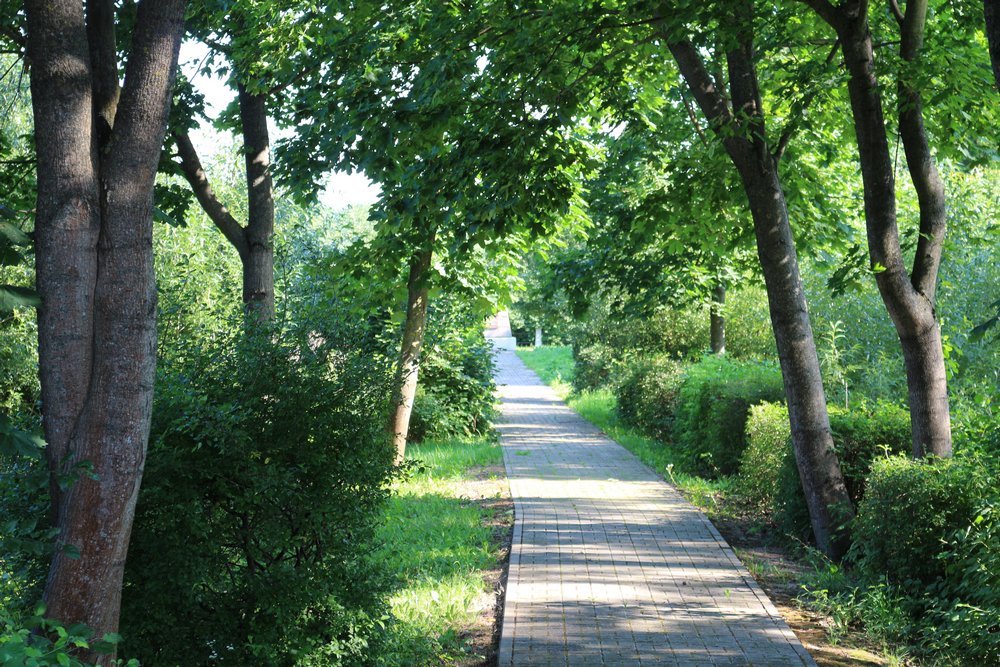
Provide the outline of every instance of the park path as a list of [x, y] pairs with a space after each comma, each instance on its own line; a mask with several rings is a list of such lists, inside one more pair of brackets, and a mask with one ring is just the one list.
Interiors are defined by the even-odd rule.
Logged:
[[499, 654], [499, 667], [573, 667], [643, 665], [746, 665], [763, 666], [816, 665], [707, 517], [635, 457], [565, 405], [513, 352], [499, 352], [497, 377], [502, 404], [499, 431], [516, 514]]

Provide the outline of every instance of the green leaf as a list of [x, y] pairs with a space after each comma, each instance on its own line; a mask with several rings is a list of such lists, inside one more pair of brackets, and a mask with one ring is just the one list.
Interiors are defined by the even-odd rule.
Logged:
[[19, 307], [36, 307], [40, 305], [41, 301], [37, 293], [32, 289], [24, 287], [9, 285], [0, 285], [0, 313], [10, 312]]
[[29, 236], [13, 224], [6, 222], [0, 222], [0, 238], [5, 238], [11, 244], [17, 246], [31, 246], [31, 240]]
[[61, 549], [64, 555], [72, 560], [76, 560], [80, 559], [81, 555], [79, 549], [75, 545], [69, 544], [64, 544]]

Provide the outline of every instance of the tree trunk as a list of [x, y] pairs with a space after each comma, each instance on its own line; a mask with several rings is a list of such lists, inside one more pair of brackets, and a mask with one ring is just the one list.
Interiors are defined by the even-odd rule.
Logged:
[[241, 225], [217, 196], [209, 181], [195, 148], [186, 131], [178, 131], [174, 133], [184, 175], [203, 210], [236, 250], [240, 258], [242, 267], [242, 297], [245, 309], [251, 321], [263, 322], [273, 319], [275, 310], [273, 242], [275, 208], [273, 196], [273, 182], [270, 170], [270, 155], [265, 96], [248, 93], [241, 84], [238, 95], [244, 144], [248, 209], [247, 226]]
[[838, 561], [845, 553], [850, 539], [843, 528], [854, 513], [833, 444], [819, 363], [797, 262], [797, 256], [775, 158], [771, 154], [766, 137], [763, 111], [753, 58], [753, 24], [752, 3], [748, 1], [738, 5], [726, 19], [734, 29], [735, 43], [727, 56], [732, 107], [705, 66], [696, 46], [667, 33], [668, 45], [689, 88], [721, 141], [740, 175], [752, 214], [758, 253], [765, 280], [771, 320], [780, 361], [789, 414], [793, 448], [817, 544], [829, 556]]
[[723, 355], [725, 351], [726, 340], [725, 339], [725, 320], [723, 311], [726, 295], [726, 289], [722, 284], [718, 284], [713, 289], [710, 310], [710, 339], [712, 352], [717, 355]]
[[248, 222], [245, 232], [248, 248], [248, 256], [243, 258], [243, 301], [251, 317], [261, 321], [273, 320], [275, 310], [273, 245], [274, 213], [273, 184], [270, 169], [270, 151], [265, 99], [263, 95], [248, 93], [241, 84], [239, 90], [239, 102], [244, 142], [248, 204]]
[[[874, 61], [873, 48], [866, 13], [853, 16], [844, 13], [834, 25], [840, 38], [849, 77], [848, 85], [858, 145], [864, 189], [866, 224], [870, 258], [876, 273], [876, 284], [898, 335], [906, 364], [914, 457], [951, 455], [951, 432], [946, 373], [939, 325], [935, 310], [936, 279], [944, 241], [946, 214], [944, 190], [928, 146], [922, 118], [922, 103], [919, 93], [904, 80], [899, 80], [899, 128], [911, 179], [917, 192], [920, 212], [920, 234], [912, 272], [908, 275], [900, 246], [896, 215], [894, 162], [889, 146]], [[916, 0], [907, 4], [902, 27], [901, 55], [909, 62], [917, 57], [922, 39], [924, 2]]]
[[[80, 2], [29, 0], [26, 4], [38, 165], [37, 254], [38, 283], [43, 305], [39, 317], [39, 360], [48, 461], [53, 481], [53, 511], [59, 534], [44, 593], [48, 615], [69, 624], [84, 623], [101, 635], [117, 630], [122, 576], [149, 432], [155, 360], [155, 320], [156, 298], [152, 250], [152, 196], [183, 26], [185, 0], [143, 1], [139, 6], [121, 99], [110, 85], [115, 70], [106, 63], [115, 56], [114, 41], [107, 36], [109, 2], [88, 2], [91, 43]], [[63, 492], [57, 481], [64, 474], [76, 474], [76, 481]], [[95, 475], [78, 474], [82, 465], [90, 468]]]
[[400, 388], [399, 398], [390, 419], [390, 426], [396, 453], [396, 463], [400, 464], [404, 460], [410, 419], [417, 387], [420, 353], [425, 333], [428, 298], [429, 294], [427, 280], [433, 252], [427, 248], [415, 254], [411, 260], [407, 285], [408, 291], [407, 307], [399, 363], [397, 371], [397, 384]]
[[985, 31], [989, 47], [990, 56], [995, 80], [998, 90], [1000, 90], [1000, 0], [984, 0], [984, 10], [986, 29]]

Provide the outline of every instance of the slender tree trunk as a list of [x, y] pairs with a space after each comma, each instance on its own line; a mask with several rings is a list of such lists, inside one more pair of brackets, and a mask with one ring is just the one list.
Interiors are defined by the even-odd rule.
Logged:
[[396, 453], [396, 464], [402, 463], [404, 459], [410, 419], [417, 387], [420, 355], [426, 328], [426, 321], [429, 293], [427, 280], [432, 258], [432, 250], [428, 248], [417, 253], [411, 259], [407, 284], [408, 296], [406, 315], [397, 374], [397, 384], [400, 388], [399, 398], [390, 419], [389, 427], [392, 434]]
[[[897, 228], [894, 162], [889, 147], [875, 67], [872, 42], [865, 10], [854, 15], [841, 11], [833, 25], [837, 29], [850, 78], [848, 84], [856, 132], [864, 188], [866, 223], [870, 258], [876, 273], [876, 283], [899, 338], [906, 365], [914, 457], [951, 455], [951, 430], [946, 373], [939, 324], [935, 310], [936, 281], [945, 234], [946, 216], [944, 189], [929, 149], [922, 118], [921, 95], [902, 78], [899, 82], [899, 128], [911, 179], [917, 192], [920, 211], [920, 236], [911, 274], [906, 271]], [[926, 1], [913, 0], [906, 5], [906, 14], [901, 25], [901, 54], [907, 62], [916, 59], [921, 45]]]
[[[123, 89], [118, 100], [115, 69], [106, 64], [115, 57], [111, 0], [88, 2], [89, 36], [80, 2], [30, 0], [26, 3], [38, 163], [37, 260], [38, 282], [43, 304], [39, 320], [40, 375], [55, 519], [59, 532], [45, 591], [48, 615], [67, 623], [85, 623], [100, 635], [117, 630], [123, 570], [149, 433], [155, 360], [155, 319], [156, 297], [152, 250], [152, 201], [154, 184], [183, 27], [185, 0], [143, 1], [139, 6]], [[91, 468], [94, 477], [82, 473], [65, 492], [56, 482], [61, 475], [79, 473], [82, 465]]]
[[850, 541], [843, 527], [854, 514], [833, 443], [819, 363], [798, 267], [796, 252], [776, 160], [767, 143], [762, 105], [753, 58], [753, 21], [752, 2], [741, 2], [726, 19], [736, 41], [726, 56], [729, 73], [729, 101], [717, 87], [720, 78], [710, 76], [695, 45], [667, 34], [668, 45], [684, 78], [707, 119], [720, 138], [741, 177], [752, 214], [759, 258], [765, 279], [771, 320], [778, 351], [789, 412], [793, 447], [815, 537], [820, 548], [833, 559], [841, 559]]
[[261, 322], [273, 319], [275, 308], [273, 239], [275, 209], [273, 195], [273, 182], [270, 170], [270, 155], [265, 96], [248, 93], [241, 85], [239, 91], [239, 102], [245, 151], [248, 216], [246, 226], [241, 225], [217, 196], [187, 132], [179, 131], [174, 133], [183, 173], [203, 210], [236, 250], [240, 258], [242, 267], [242, 297], [245, 308], [251, 320]]
[[241, 85], [239, 89], [239, 102], [244, 141], [248, 203], [248, 222], [245, 232], [248, 248], [248, 256], [243, 259], [243, 300], [251, 316], [261, 321], [273, 320], [275, 307], [273, 242], [274, 216], [273, 184], [270, 168], [270, 150], [265, 96], [250, 93]]
[[984, 10], [986, 29], [986, 33], [995, 81], [999, 91], [1000, 89], [1000, 0], [984, 0]]
[[726, 289], [722, 284], [718, 284], [713, 289], [710, 310], [710, 340], [712, 352], [717, 355], [724, 355], [726, 344], [725, 321], [723, 310], [726, 296]]

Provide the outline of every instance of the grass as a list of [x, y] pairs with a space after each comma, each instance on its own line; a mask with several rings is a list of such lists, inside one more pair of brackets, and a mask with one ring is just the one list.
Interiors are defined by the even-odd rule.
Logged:
[[501, 464], [502, 458], [499, 446], [488, 438], [440, 442], [429, 442], [409, 447], [407, 459], [420, 463], [410, 477], [399, 483], [389, 503], [380, 536], [385, 546], [379, 555], [399, 586], [390, 599], [392, 614], [390, 664], [435, 665], [468, 659], [471, 648], [464, 636], [477, 621], [485, 603], [493, 605], [492, 589], [484, 574], [498, 567], [499, 554], [491, 539], [491, 530], [488, 525], [489, 511], [462, 497], [463, 486], [469, 484], [477, 468]]
[[617, 414], [615, 396], [609, 389], [603, 389], [575, 392], [571, 386], [574, 364], [571, 347], [520, 348], [517, 353], [524, 363], [557, 392], [572, 409], [603, 431], [606, 435], [633, 453], [644, 463], [672, 482], [690, 501], [711, 513], [722, 512], [718, 497], [730, 487], [728, 479], [708, 480], [689, 473], [684, 469], [688, 462], [683, 454], [676, 449], [656, 440], [643, 435], [635, 429], [621, 422]]
[[543, 382], [549, 385], [565, 400], [571, 393], [575, 367], [571, 346], [550, 346], [537, 348], [530, 347], [517, 349], [517, 354], [540, 378]]

